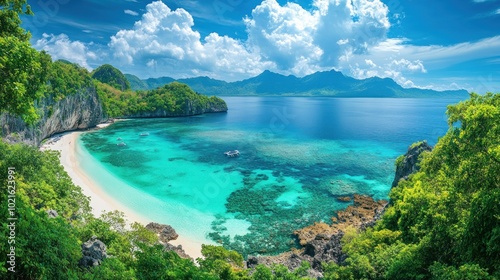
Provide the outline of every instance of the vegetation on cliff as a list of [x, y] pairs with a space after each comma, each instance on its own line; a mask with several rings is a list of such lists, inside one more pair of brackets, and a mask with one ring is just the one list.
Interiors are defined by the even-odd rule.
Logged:
[[340, 266], [332, 263], [325, 266], [326, 279], [500, 279], [500, 171], [500, 94], [487, 94], [483, 96], [472, 94], [470, 100], [448, 107], [450, 129], [439, 141], [432, 152], [425, 152], [418, 172], [398, 184], [389, 194], [393, 204], [386, 211], [381, 220], [374, 228], [362, 233], [350, 232], [343, 237], [343, 248], [348, 257]]
[[102, 83], [97, 83], [98, 92], [103, 102], [106, 111], [110, 117], [162, 117], [185, 116], [193, 115], [211, 112], [222, 112], [227, 111], [227, 104], [221, 99], [214, 96], [210, 97], [196, 93], [186, 85], [176, 82], [174, 82], [153, 90], [135, 92], [130, 90], [124, 91], [119, 90], [110, 85]]

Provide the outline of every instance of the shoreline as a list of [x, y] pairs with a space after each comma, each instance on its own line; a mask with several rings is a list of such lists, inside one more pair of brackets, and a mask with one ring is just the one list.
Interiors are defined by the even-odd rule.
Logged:
[[[92, 213], [95, 217], [99, 217], [104, 211], [108, 212], [117, 210], [124, 213], [128, 225], [134, 222], [139, 222], [144, 226], [151, 222], [156, 222], [138, 214], [134, 211], [121, 203], [108, 194], [87, 174], [83, 171], [77, 160], [77, 140], [82, 131], [72, 131], [56, 135], [52, 137], [44, 144], [40, 148], [40, 150], [54, 150], [60, 152], [60, 163], [71, 179], [73, 183], [81, 188], [84, 195], [90, 198], [90, 205], [92, 209]], [[179, 235], [178, 239], [168, 242], [175, 246], [181, 245], [186, 254], [195, 259], [202, 257], [201, 250], [201, 246], [203, 243], [188, 239]], [[101, 124], [98, 128], [102, 128], [111, 124]]]

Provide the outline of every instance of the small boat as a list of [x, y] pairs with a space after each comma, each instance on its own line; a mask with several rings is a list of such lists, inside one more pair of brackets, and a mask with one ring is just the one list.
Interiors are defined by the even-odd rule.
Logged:
[[117, 140], [120, 141], [123, 139], [120, 137], [118, 137]]
[[147, 136], [150, 134], [146, 132], [147, 133], [141, 133], [140, 136]]
[[234, 150], [232, 151], [228, 151], [224, 153], [226, 156], [231, 157], [235, 157], [240, 155], [240, 152], [238, 150]]
[[117, 143], [117, 146], [126, 146], [126, 143], [122, 141], [122, 142]]

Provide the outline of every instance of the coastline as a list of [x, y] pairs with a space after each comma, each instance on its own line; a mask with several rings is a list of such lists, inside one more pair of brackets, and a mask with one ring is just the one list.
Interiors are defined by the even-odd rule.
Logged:
[[[40, 147], [40, 150], [54, 150], [60, 152], [60, 162], [72, 180], [74, 184], [80, 187], [84, 195], [90, 198], [90, 205], [94, 216], [99, 217], [102, 213], [117, 210], [123, 212], [128, 223], [139, 222], [144, 226], [153, 221], [143, 216], [138, 214], [118, 201], [108, 194], [87, 174], [82, 169], [77, 159], [77, 140], [82, 131], [74, 131], [72, 132], [66, 132], [52, 138]], [[177, 239], [168, 242], [175, 246], [182, 245], [182, 249], [190, 256], [195, 259], [202, 257], [201, 250], [201, 246], [203, 243], [188, 239], [180, 235]], [[101, 124], [99, 128], [105, 127], [110, 124]]]

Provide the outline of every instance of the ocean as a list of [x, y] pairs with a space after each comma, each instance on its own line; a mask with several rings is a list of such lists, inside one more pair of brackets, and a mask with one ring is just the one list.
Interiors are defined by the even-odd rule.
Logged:
[[[346, 208], [350, 203], [337, 200], [340, 196], [363, 194], [379, 199], [387, 199], [394, 176], [394, 160], [406, 151], [409, 145], [417, 141], [426, 140], [432, 145], [447, 131], [446, 106], [459, 100], [447, 99], [331, 98], [323, 97], [223, 97], [229, 108], [229, 112], [187, 117], [163, 119], [138, 119], [118, 122], [104, 129], [82, 134], [78, 141], [78, 159], [82, 167], [108, 194], [133, 211], [152, 220], [173, 226], [180, 235], [211, 244], [220, 244], [244, 254], [277, 254], [296, 246], [293, 231], [318, 221], [329, 222], [337, 210]], [[239, 150], [239, 157], [226, 157], [224, 151]]]

